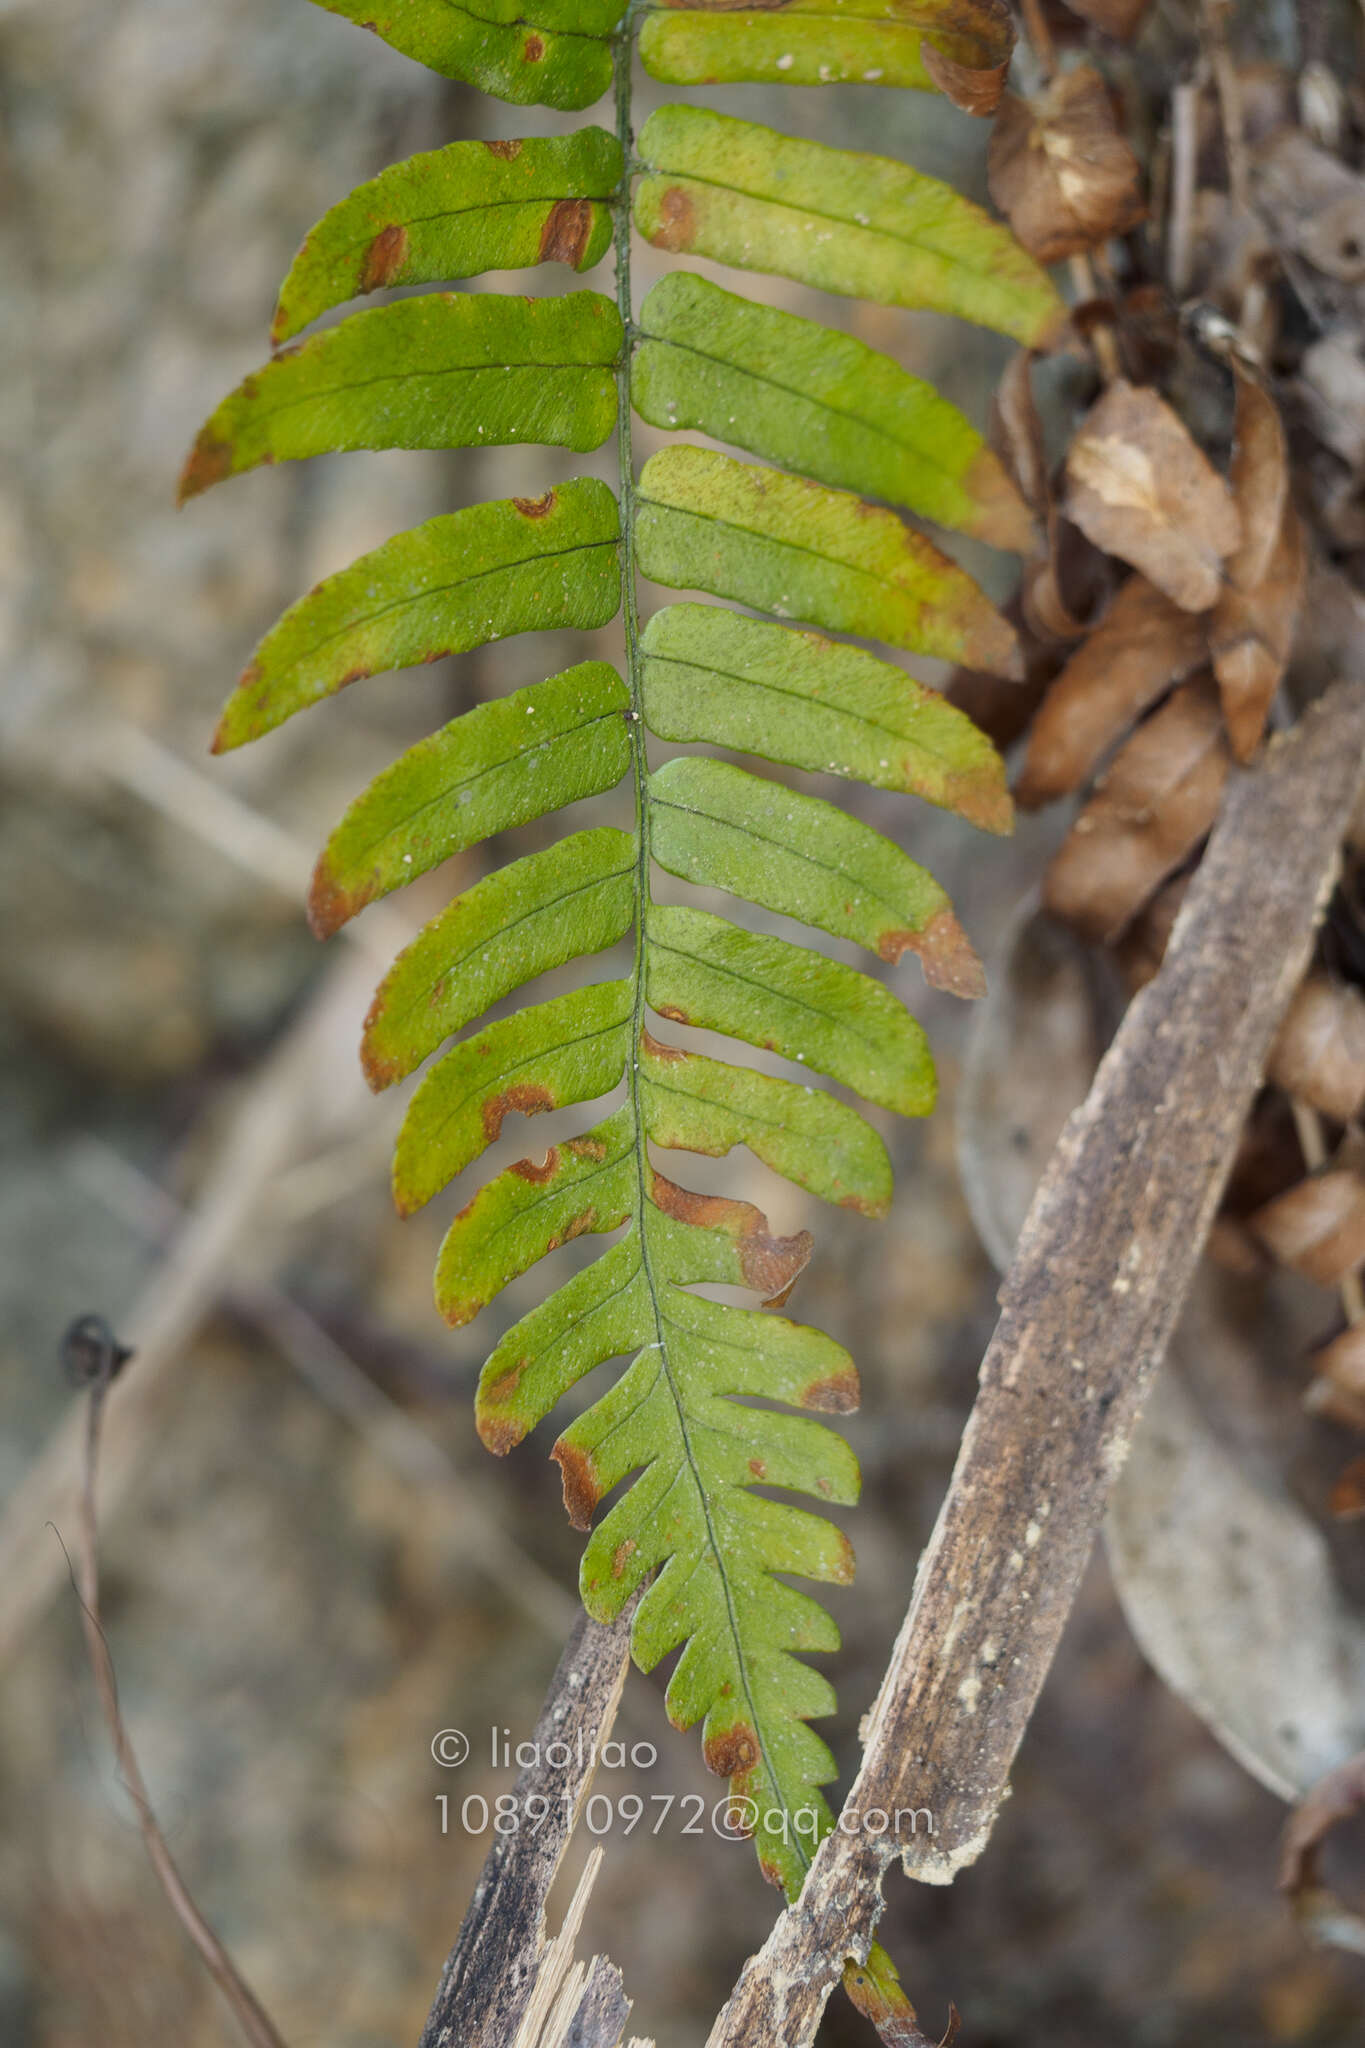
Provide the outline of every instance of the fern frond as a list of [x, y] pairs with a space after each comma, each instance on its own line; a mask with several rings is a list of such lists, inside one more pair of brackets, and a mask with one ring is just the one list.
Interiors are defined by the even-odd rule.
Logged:
[[306, 239], [281, 288], [270, 339], [277, 347], [332, 307], [380, 289], [468, 278], [488, 269], [518, 269], [556, 260], [584, 272], [603, 257], [612, 234], [610, 202], [624, 173], [621, 146], [609, 131], [591, 126], [569, 136], [493, 142], [455, 142], [389, 167], [330, 210]]
[[[467, 712], [412, 748], [356, 798], [319, 857], [309, 914], [320, 934], [459, 852], [632, 779], [634, 828], [588, 827], [494, 870], [456, 895], [394, 962], [366, 1019], [361, 1057], [376, 1088], [423, 1067], [396, 1144], [393, 1192], [404, 1214], [438, 1197], [519, 1117], [591, 1103], [581, 1134], [488, 1179], [451, 1221], [437, 1262], [437, 1305], [458, 1326], [570, 1238], [624, 1233], [523, 1316], [488, 1357], [476, 1401], [479, 1434], [499, 1454], [521, 1441], [587, 1373], [616, 1358], [623, 1370], [554, 1445], [571, 1520], [591, 1532], [580, 1573], [585, 1604], [606, 1620], [648, 1579], [631, 1635], [642, 1666], [680, 1649], [666, 1704], [679, 1727], [702, 1721], [707, 1759], [743, 1801], [764, 1870], [794, 1896], [831, 1814], [820, 1793], [834, 1763], [808, 1722], [831, 1710], [830, 1685], [800, 1658], [838, 1646], [833, 1620], [786, 1576], [840, 1585], [853, 1573], [848, 1540], [820, 1510], [857, 1497], [855, 1461], [821, 1417], [856, 1406], [857, 1371], [836, 1341], [776, 1314], [812, 1252], [809, 1232], [780, 1237], [752, 1203], [692, 1192], [658, 1168], [655, 1152], [725, 1155], [736, 1145], [820, 1200], [880, 1216], [892, 1196], [886, 1144], [858, 1109], [822, 1089], [664, 1042], [669, 1020], [766, 1050], [892, 1114], [926, 1115], [937, 1086], [924, 1030], [884, 982], [779, 933], [752, 931], [707, 907], [651, 901], [653, 867], [894, 962], [913, 951], [933, 985], [978, 994], [981, 969], [944, 891], [899, 845], [822, 799], [708, 754], [648, 763], [645, 733], [913, 794], [997, 833], [1011, 826], [1002, 762], [970, 722], [896, 665], [782, 620], [1017, 674], [1015, 634], [970, 576], [890, 505], [1009, 547], [1027, 544], [1029, 515], [976, 429], [930, 387], [866, 345], [682, 273], [663, 279], [635, 314], [629, 283], [631, 22], [618, 32], [619, 0], [320, 0], [436, 68], [514, 100], [584, 106], [616, 75], [618, 131], [491, 145], [456, 143], [383, 173], [326, 216], [295, 259], [275, 315], [278, 341], [356, 294], [550, 261], [590, 268], [614, 227], [618, 294], [537, 299], [435, 294], [357, 313], [272, 360], [212, 415], [186, 468], [185, 496], [252, 465], [330, 449], [535, 443], [587, 451], [616, 433], [622, 498], [591, 477], [430, 519], [320, 584], [266, 635], [227, 706], [215, 745], [235, 747], [357, 679], [543, 628], [597, 629], [624, 611], [625, 671], [591, 660]], [[642, 130], [634, 218], [657, 245], [899, 306], [931, 306], [1039, 345], [1062, 316], [1053, 286], [1004, 229], [946, 187], [892, 160], [827, 149], [701, 109], [666, 107]], [[646, 11], [639, 45], [655, 74], [932, 83], [970, 103], [1009, 50], [1000, 0], [872, 0], [850, 19], [833, 0], [799, 0], [779, 14], [694, 6]], [[485, 1021], [489, 1007], [630, 937], [630, 968]], [[633, 472], [627, 399], [654, 425], [697, 430], [761, 460], [675, 443]], [[637, 578], [746, 604], [766, 620], [687, 600], [637, 625]], [[748, 1288], [767, 1309], [725, 1306], [688, 1291], [704, 1283]]]

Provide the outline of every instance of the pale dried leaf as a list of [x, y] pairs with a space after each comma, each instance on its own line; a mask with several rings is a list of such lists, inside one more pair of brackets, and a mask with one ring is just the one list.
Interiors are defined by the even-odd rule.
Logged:
[[1044, 906], [1091, 939], [1112, 943], [1207, 833], [1216, 816], [1230, 760], [1213, 685], [1204, 677], [1181, 687], [1123, 746], [1049, 867], [1043, 886]]
[[1321, 1286], [1334, 1287], [1365, 1264], [1365, 1182], [1351, 1167], [1330, 1167], [1308, 1177], [1258, 1210], [1247, 1222], [1251, 1232], [1276, 1260]]
[[1154, 391], [1118, 380], [1104, 393], [1073, 442], [1067, 458], [1068, 514], [1093, 542], [1139, 569], [1183, 609], [1198, 613], [1214, 606], [1221, 587], [1223, 561], [1241, 545], [1241, 523], [1229, 486], [1208, 461], [1176, 414]]
[[1069, 1114], [1085, 1097], [1100, 1056], [1101, 1040], [1093, 958], [1074, 936], [1038, 910], [1031, 896], [1017, 910], [988, 972], [988, 993], [973, 1011], [958, 1103], [958, 1149], [963, 1188], [974, 1224], [990, 1256], [1003, 1271], [1008, 1263], [1039, 1178]]
[[1355, 1116], [1365, 1098], [1365, 998], [1355, 986], [1330, 980], [1324, 975], [1314, 975], [1300, 985], [1268, 1061], [1267, 1078], [1290, 1094], [1343, 1124]]
[[1365, 360], [1362, 356], [1360, 328], [1352, 321], [1334, 329], [1306, 350], [1299, 367], [1299, 385], [1315, 429], [1322, 442], [1354, 470], [1365, 466]]
[[988, 189], [1025, 249], [1048, 264], [1093, 249], [1112, 236], [1127, 232], [1145, 216], [1140, 167], [1134, 152], [1118, 128], [1106, 84], [1094, 67], [1084, 64], [1060, 75], [1032, 102], [1006, 92], [992, 134], [988, 158]]
[[1056, 678], [1030, 732], [1028, 750], [1014, 795], [1023, 808], [1038, 808], [1078, 788], [1122, 735], [1173, 684], [1193, 672], [1205, 660], [1206, 642], [1202, 621], [1178, 607], [1142, 576], [1131, 576], [1121, 587], [1098, 625]]
[[1150, 1397], [1115, 1493], [1105, 1535], [1120, 1604], [1140, 1646], [1167, 1685], [1194, 1710], [1244, 1768], [1279, 1797], [1290, 1801], [1365, 1741], [1365, 1622], [1342, 1593], [1324, 1534], [1289, 1491], [1286, 1474], [1314, 1425], [1297, 1415], [1292, 1382], [1282, 1369], [1284, 1325], [1264, 1314], [1235, 1321], [1226, 1304], [1245, 1299], [1245, 1283], [1205, 1276]]

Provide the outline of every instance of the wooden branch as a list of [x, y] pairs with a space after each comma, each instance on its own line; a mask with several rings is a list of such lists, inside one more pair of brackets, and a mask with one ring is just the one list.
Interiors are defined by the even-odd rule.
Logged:
[[[709, 2048], [807, 2048], [847, 1956], [864, 1957], [881, 1909], [880, 1882], [895, 1855], [922, 1882], [947, 1883], [984, 1848], [1148, 1387], [1180, 1313], [1275, 1032], [1304, 969], [1335, 878], [1340, 842], [1365, 770], [1365, 684], [1338, 684], [1291, 732], [1273, 741], [1260, 770], [1233, 776], [1220, 820], [1180, 915], [1160, 974], [1133, 1002], [1082, 1106], [1069, 1121], [1035, 1198], [1001, 1294], [1001, 1312], [945, 1503], [917, 1574], [911, 1605], [867, 1728], [864, 1764], [834, 1831], [821, 1846], [802, 1894], [744, 1970], [710, 2037]], [[929, 1808], [934, 1832], [895, 1833], [896, 1811]]]
[[[551, 2013], [562, 2029], [577, 2018], [576, 2038], [586, 2048], [616, 2048], [629, 2007], [613, 1966], [596, 1957], [581, 1982], [568, 1976], [574, 1938], [601, 1855], [591, 1858], [559, 1936], [551, 1943], [545, 1929], [546, 1904], [619, 1704], [629, 1658], [629, 1631], [635, 1600], [609, 1629], [580, 1614], [560, 1661], [534, 1733], [537, 1760], [520, 1773], [513, 1794], [522, 1817], [532, 1794], [546, 1799], [548, 1815], [538, 1831], [525, 1823], [514, 1833], [495, 1836], [461, 1931], [444, 1967], [419, 2048], [510, 2048], [539, 2041]], [[546, 1758], [562, 1744], [571, 1759], [562, 1769]], [[565, 1984], [572, 1988], [565, 2012]]]

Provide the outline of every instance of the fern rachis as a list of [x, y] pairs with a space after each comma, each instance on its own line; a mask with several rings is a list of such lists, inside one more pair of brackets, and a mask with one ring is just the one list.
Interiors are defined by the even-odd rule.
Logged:
[[[506, 1453], [586, 1374], [612, 1358], [628, 1363], [555, 1445], [571, 1521], [590, 1530], [580, 1581], [588, 1611], [607, 1620], [642, 1586], [631, 1646], [644, 1669], [679, 1649], [666, 1706], [679, 1727], [702, 1719], [706, 1758], [743, 1804], [765, 1872], [794, 1897], [831, 1815], [819, 1791], [835, 1766], [809, 1722], [831, 1711], [833, 1692], [802, 1655], [838, 1647], [833, 1621], [784, 1575], [846, 1583], [853, 1553], [835, 1524], [765, 1489], [839, 1506], [857, 1498], [853, 1454], [819, 1416], [855, 1406], [858, 1376], [839, 1344], [776, 1313], [810, 1254], [810, 1236], [776, 1237], [752, 1204], [690, 1192], [656, 1168], [650, 1146], [721, 1155], [737, 1144], [821, 1199], [880, 1215], [891, 1198], [887, 1151], [873, 1127], [838, 1096], [667, 1044], [668, 1019], [768, 1048], [902, 1115], [932, 1108], [934, 1072], [922, 1029], [882, 983], [816, 951], [692, 906], [651, 900], [653, 866], [894, 960], [915, 951], [929, 980], [966, 996], [980, 991], [977, 961], [941, 887], [892, 842], [823, 800], [707, 752], [649, 765], [647, 733], [917, 794], [995, 832], [1010, 826], [1001, 762], [971, 724], [896, 666], [785, 620], [1010, 671], [1018, 657], [1011, 630], [968, 576], [886, 503], [1018, 547], [1028, 516], [978, 434], [928, 386], [865, 345], [678, 271], [633, 305], [631, 219], [660, 246], [897, 304], [931, 304], [1038, 343], [1060, 316], [1053, 288], [1004, 230], [948, 189], [892, 161], [833, 150], [689, 106], [663, 107], [632, 137], [632, 21], [616, 36], [615, 8], [391, 0], [373, 24], [402, 49], [512, 99], [583, 106], [615, 70], [616, 131], [521, 143], [455, 144], [373, 179], [319, 224], [286, 279], [273, 334], [292, 343], [221, 405], [200, 436], [181, 485], [185, 496], [252, 464], [341, 447], [618, 444], [618, 493], [590, 477], [432, 519], [319, 585], [264, 638], [226, 710], [215, 744], [233, 747], [358, 678], [540, 627], [624, 625], [624, 672], [595, 659], [464, 714], [387, 769], [351, 807], [319, 859], [309, 911], [320, 934], [459, 850], [631, 778], [634, 829], [592, 827], [492, 873], [455, 898], [397, 959], [366, 1021], [362, 1058], [376, 1087], [407, 1076], [498, 1001], [549, 970], [631, 940], [630, 972], [532, 1005], [456, 1040], [415, 1088], [396, 1149], [395, 1197], [410, 1212], [472, 1164], [513, 1115], [624, 1096], [578, 1137], [494, 1177], [451, 1223], [437, 1266], [437, 1305], [460, 1325], [548, 1251], [580, 1235], [626, 1232], [507, 1332], [483, 1367], [476, 1414], [485, 1443]], [[804, 0], [799, 61], [839, 77], [882, 46], [921, 87], [978, 48], [932, 0], [839, 20], [831, 0]], [[483, 293], [396, 300], [292, 344], [317, 315], [361, 292], [547, 259], [589, 268], [611, 232], [617, 291], [528, 300]], [[643, 50], [666, 77], [722, 44], [738, 77], [779, 61], [751, 20], [704, 7], [647, 14]], [[675, 443], [634, 474], [631, 404], [652, 424], [699, 429], [755, 458]], [[766, 619], [688, 600], [639, 621], [636, 576], [748, 606]], [[706, 1282], [748, 1287], [770, 1306], [740, 1310], [688, 1291]], [[976, 0], [984, 49], [996, 11]]]

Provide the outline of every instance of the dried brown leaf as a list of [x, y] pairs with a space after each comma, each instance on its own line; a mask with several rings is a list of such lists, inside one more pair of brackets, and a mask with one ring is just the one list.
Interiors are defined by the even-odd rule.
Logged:
[[1216, 815], [1230, 761], [1213, 684], [1203, 677], [1182, 686], [1123, 746], [1050, 865], [1042, 887], [1045, 907], [1092, 939], [1112, 943], [1208, 832]]
[[1365, 1403], [1365, 1322], [1350, 1325], [1336, 1337], [1313, 1352], [1311, 1361], [1318, 1376], [1338, 1391], [1354, 1401]]
[[1222, 564], [1241, 544], [1241, 521], [1228, 485], [1207, 460], [1173, 410], [1153, 391], [1116, 380], [1092, 410], [1067, 455], [1067, 513], [1096, 545], [1132, 564], [1183, 609], [1194, 612], [1210, 610], [1220, 594]]
[[1209, 643], [1234, 756], [1241, 762], [1249, 760], [1261, 741], [1272, 703], [1289, 659], [1305, 583], [1306, 553], [1301, 523], [1292, 503], [1286, 502], [1280, 536], [1264, 577], [1256, 584], [1225, 588], [1215, 612]]
[[1034, 352], [1022, 347], [1011, 357], [1002, 374], [991, 404], [989, 440], [1014, 484], [1031, 511], [1040, 518], [1045, 517], [1051, 501], [1049, 474], [1043, 431], [1032, 382], [1032, 370], [1036, 357]]
[[1365, 1517], [1365, 1457], [1355, 1457], [1344, 1467], [1334, 1483], [1329, 1498], [1329, 1510], [1336, 1520], [1357, 1520]]
[[1242, 543], [1226, 565], [1226, 577], [1210, 626], [1210, 647], [1234, 754], [1239, 761], [1248, 761], [1261, 739], [1272, 700], [1287, 662], [1304, 583], [1305, 555], [1299, 522], [1290, 498], [1287, 441], [1278, 406], [1258, 379], [1234, 359], [1232, 366], [1236, 384], [1235, 444], [1231, 470], [1232, 486], [1242, 524]]
[[1266, 1077], [1291, 1095], [1343, 1124], [1355, 1116], [1365, 1098], [1365, 998], [1357, 988], [1314, 974], [1299, 987], [1271, 1054]]
[[1149, 7], [1151, 0], [1064, 0], [1070, 11], [1116, 39], [1127, 41], [1134, 35]]
[[1334, 1287], [1365, 1263], [1365, 1181], [1350, 1167], [1331, 1167], [1306, 1178], [1255, 1213], [1247, 1226], [1274, 1258], [1317, 1284]]
[[1358, 1954], [1365, 1954], [1365, 1918], [1341, 1902], [1319, 1879], [1318, 1863], [1321, 1846], [1332, 1829], [1365, 1807], [1365, 1755], [1364, 1751], [1335, 1768], [1314, 1785], [1289, 1818], [1283, 1834], [1279, 1882], [1302, 1930], [1317, 1945], [1337, 1946]]
[[1022, 245], [1041, 261], [1049, 264], [1092, 249], [1114, 235], [1125, 233], [1146, 215], [1138, 158], [1118, 128], [1106, 83], [1094, 67], [1084, 64], [1060, 75], [1032, 102], [1006, 92], [992, 134], [988, 156], [988, 189]]
[[1202, 621], [1178, 607], [1143, 577], [1134, 575], [1122, 585], [1096, 629], [1058, 674], [1031, 729], [1028, 750], [1014, 795], [1023, 808], [1037, 808], [1077, 789], [1121, 736], [1174, 683], [1192, 673], [1206, 658], [1206, 642]]

